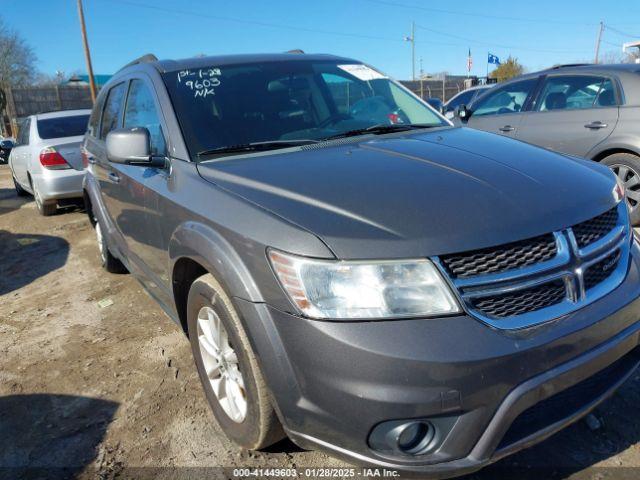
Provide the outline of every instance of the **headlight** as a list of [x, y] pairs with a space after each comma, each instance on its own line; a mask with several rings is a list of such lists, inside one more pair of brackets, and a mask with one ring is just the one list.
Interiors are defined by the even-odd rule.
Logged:
[[358, 319], [410, 317], [457, 313], [461, 311], [449, 288], [432, 262], [427, 259], [394, 261], [336, 261], [311, 259], [269, 250], [269, 258], [280, 283], [290, 298], [305, 316], [318, 319]]

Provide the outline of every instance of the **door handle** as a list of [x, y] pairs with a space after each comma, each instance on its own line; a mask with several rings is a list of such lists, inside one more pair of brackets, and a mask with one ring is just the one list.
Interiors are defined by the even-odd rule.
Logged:
[[511, 132], [515, 130], [515, 127], [513, 127], [509, 125], [506, 125], [500, 128], [499, 127], [499, 131], [506, 133]]
[[116, 173], [110, 172], [108, 174], [109, 181], [110, 180], [114, 183], [118, 183], [120, 182], [120, 178]]
[[606, 128], [608, 125], [599, 121], [596, 121], [594, 122], [589, 123], [583, 126], [586, 128], [591, 129], [597, 129]]

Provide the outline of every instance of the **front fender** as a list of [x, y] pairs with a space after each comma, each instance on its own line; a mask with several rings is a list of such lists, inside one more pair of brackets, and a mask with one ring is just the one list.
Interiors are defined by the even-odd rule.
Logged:
[[173, 272], [177, 261], [181, 258], [187, 257], [195, 261], [211, 272], [216, 274], [223, 280], [225, 285], [230, 291], [230, 295], [254, 302], [260, 302], [264, 301], [259, 289], [238, 253], [228, 241], [212, 228], [201, 223], [193, 221], [187, 221], [179, 226], [174, 232], [169, 242], [169, 255], [171, 272]]

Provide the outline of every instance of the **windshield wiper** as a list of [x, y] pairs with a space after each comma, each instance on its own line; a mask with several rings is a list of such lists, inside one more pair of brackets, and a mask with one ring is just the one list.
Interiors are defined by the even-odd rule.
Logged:
[[349, 137], [367, 134], [380, 134], [411, 130], [438, 127], [444, 125], [422, 124], [378, 124], [364, 128], [356, 129], [329, 136], [322, 140], [326, 140]]
[[257, 142], [225, 146], [201, 151], [196, 154], [198, 157], [202, 157], [230, 153], [237, 153], [259, 151], [265, 151], [283, 148], [286, 148], [311, 144], [320, 142], [319, 140], [305, 139], [298, 140], [280, 140]]

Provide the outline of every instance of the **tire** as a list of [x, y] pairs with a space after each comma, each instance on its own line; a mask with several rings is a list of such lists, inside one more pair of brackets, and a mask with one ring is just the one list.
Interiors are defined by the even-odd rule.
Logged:
[[[188, 332], [195, 362], [206, 397], [215, 417], [227, 437], [237, 444], [247, 449], [256, 450], [264, 448], [282, 439], [285, 435], [271, 403], [270, 396], [255, 355], [236, 311], [228, 295], [218, 281], [209, 273], [195, 280], [191, 287], [188, 295], [187, 314]], [[213, 356], [206, 354], [207, 349], [201, 346], [209, 337], [205, 333], [207, 326], [215, 323], [223, 328], [217, 328], [221, 334], [216, 340], [223, 350], [227, 349], [225, 360], [217, 361], [218, 368], [212, 367]], [[233, 418], [234, 409], [230, 406], [235, 393], [240, 400], [236, 403], [236, 419]], [[242, 414], [242, 397], [246, 402], [244, 418]], [[210, 342], [208, 347], [216, 349], [215, 343]], [[218, 394], [214, 390], [216, 381]]]
[[42, 216], [51, 216], [57, 213], [57, 202], [49, 203], [44, 203], [35, 185], [32, 183], [32, 189], [34, 193], [33, 194], [37, 209]]
[[123, 263], [110, 252], [106, 238], [103, 234], [103, 230], [100, 221], [96, 221], [95, 227], [96, 235], [101, 262], [102, 267], [109, 273], [126, 273], [127, 271]]
[[625, 183], [626, 199], [630, 214], [630, 221], [633, 226], [640, 226], [640, 157], [633, 154], [625, 153], [621, 153], [611, 155], [603, 159], [602, 163], [610, 167], [618, 177]]
[[24, 188], [23, 189], [12, 174], [12, 178], [17, 195], [21, 197], [28, 196], [29, 194]]

